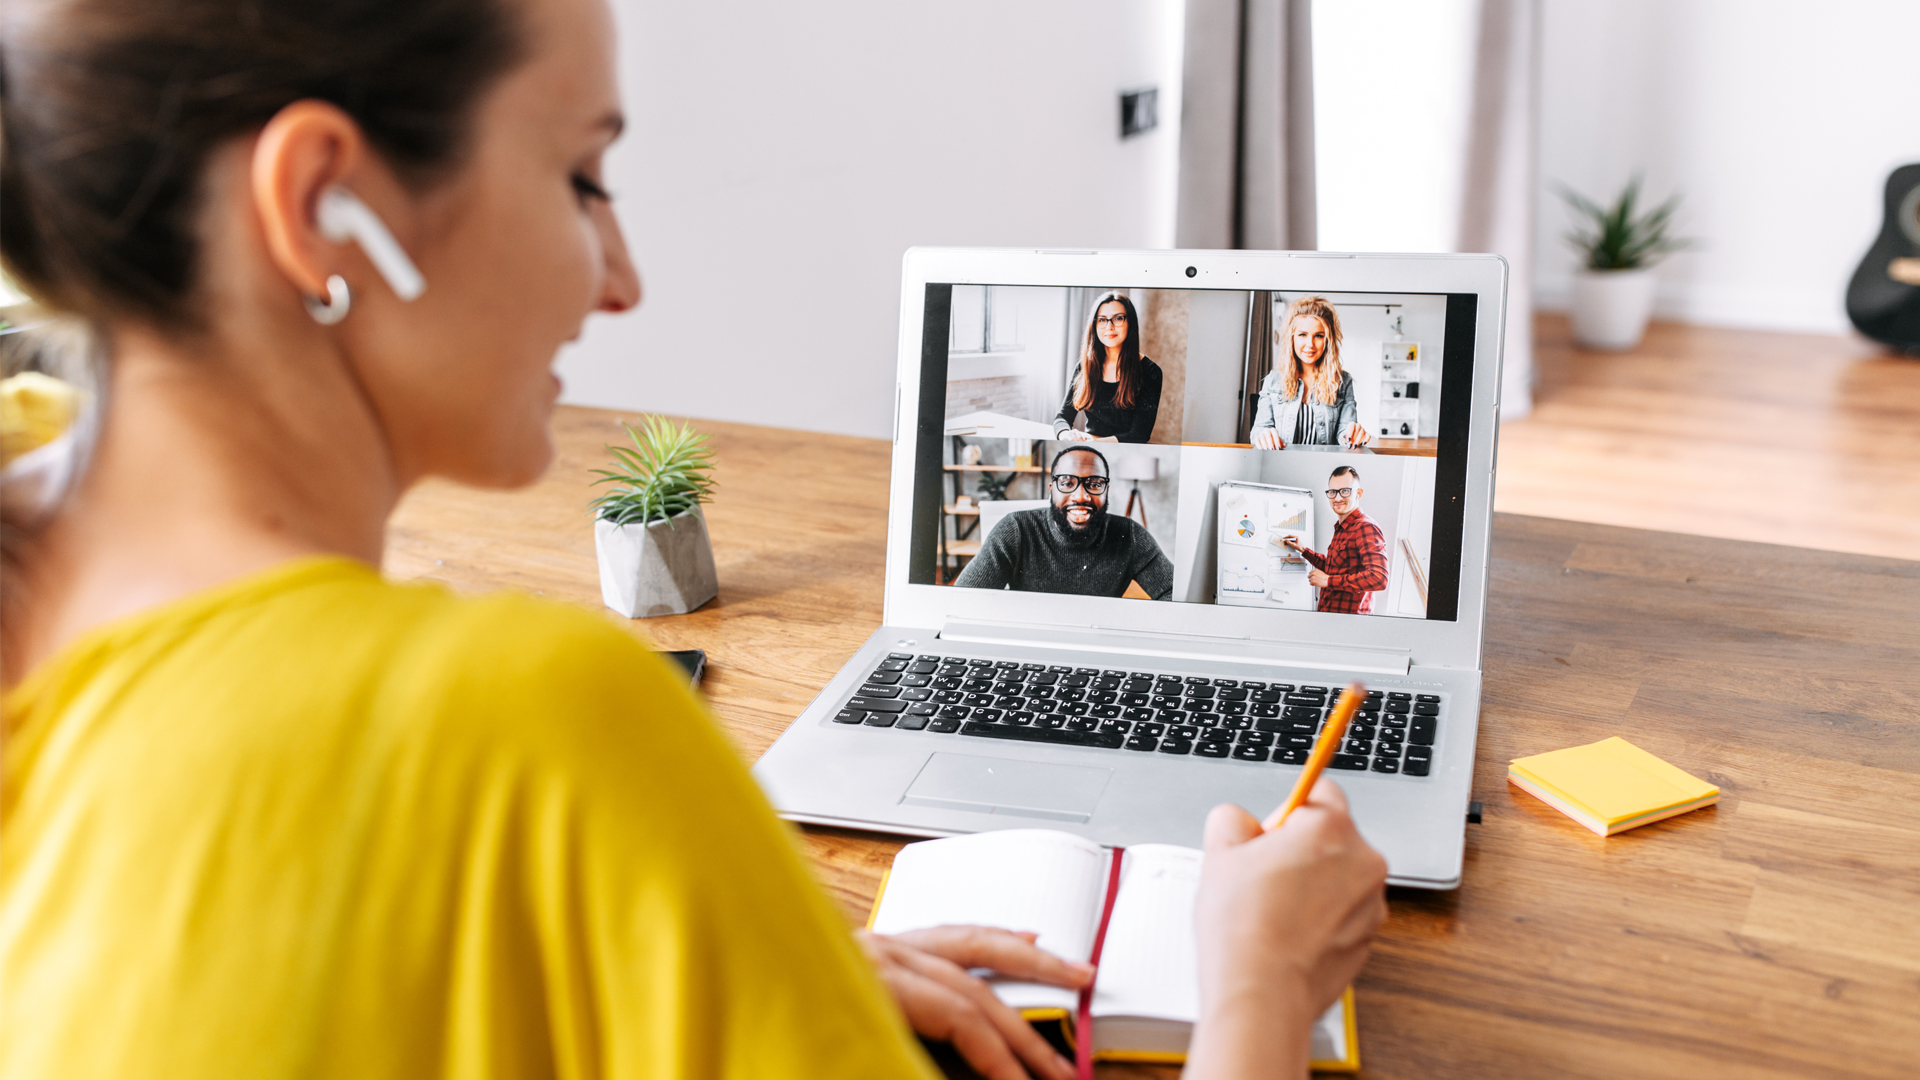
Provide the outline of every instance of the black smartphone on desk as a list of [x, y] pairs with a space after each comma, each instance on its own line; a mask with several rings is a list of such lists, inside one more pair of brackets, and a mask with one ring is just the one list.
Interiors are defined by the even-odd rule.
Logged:
[[698, 687], [702, 681], [707, 660], [704, 650], [693, 649], [666, 652], [662, 654], [686, 672], [692, 686]]

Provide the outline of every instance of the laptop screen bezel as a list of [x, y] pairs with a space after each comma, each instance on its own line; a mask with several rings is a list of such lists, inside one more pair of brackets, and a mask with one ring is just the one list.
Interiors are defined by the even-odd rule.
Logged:
[[[1479, 669], [1483, 644], [1507, 274], [1506, 261], [1494, 255], [1420, 255], [1213, 251], [1038, 251], [1030, 249], [915, 248], [905, 254], [903, 268], [884, 614], [887, 625], [938, 629], [952, 620], [1173, 634], [1241, 643], [1275, 642], [1278, 656], [1289, 642], [1336, 648], [1407, 650], [1415, 665]], [[941, 409], [934, 431], [944, 428], [944, 389], [922, 395], [922, 343], [929, 324], [926, 287], [936, 284], [1254, 290], [1281, 292], [1475, 294], [1472, 369], [1456, 617], [1449, 621], [1007, 591], [968, 590], [909, 582], [922, 409]], [[1442, 424], [1460, 423], [1460, 417], [1445, 415]], [[1435, 549], [1445, 541], [1436, 531]]]

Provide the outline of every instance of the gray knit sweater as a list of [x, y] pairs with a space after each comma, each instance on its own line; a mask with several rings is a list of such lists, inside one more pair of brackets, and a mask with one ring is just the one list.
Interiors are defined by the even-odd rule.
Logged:
[[1172, 586], [1172, 565], [1148, 531], [1130, 518], [1104, 515], [1097, 540], [1088, 547], [1069, 547], [1065, 532], [1046, 507], [1011, 513], [998, 524], [984, 542], [980, 552], [959, 575], [954, 584], [963, 587], [1120, 597], [1135, 580], [1155, 601], [1169, 598]]

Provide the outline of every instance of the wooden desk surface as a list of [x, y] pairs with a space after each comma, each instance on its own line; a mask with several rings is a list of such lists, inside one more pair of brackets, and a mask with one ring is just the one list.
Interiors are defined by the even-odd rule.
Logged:
[[[1453, 893], [1394, 890], [1391, 917], [1357, 986], [1365, 1077], [1914, 1077], [1920, 1058], [1920, 563], [1519, 517], [1497, 517], [1476, 797], [1486, 802], [1485, 824], [1468, 827], [1465, 885]], [[756, 759], [881, 620], [887, 446], [877, 441], [704, 422], [720, 458], [718, 497], [709, 512], [721, 585], [719, 600], [691, 615], [630, 624], [662, 648], [706, 648], [710, 699], [747, 760]], [[494, 495], [429, 484], [409, 497], [391, 528], [389, 572], [476, 589], [515, 587], [599, 608], [585, 472], [620, 433], [613, 413], [567, 407], [555, 420], [560, 453], [546, 481], [526, 491]], [[1723, 788], [1720, 806], [1603, 841], [1503, 781], [1510, 758], [1620, 734]], [[898, 839], [808, 828], [802, 842], [852, 924], [862, 919]], [[1172, 1070], [1113, 1067], [1102, 1076], [1173, 1076]]]

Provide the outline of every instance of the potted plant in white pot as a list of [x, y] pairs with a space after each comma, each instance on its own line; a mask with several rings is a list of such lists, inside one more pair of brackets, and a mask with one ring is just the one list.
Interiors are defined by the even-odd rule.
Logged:
[[1636, 213], [1641, 179], [1634, 177], [1610, 207], [1603, 207], [1570, 188], [1562, 187], [1562, 195], [1579, 222], [1566, 239], [1583, 256], [1583, 265], [1574, 278], [1571, 305], [1572, 330], [1576, 342], [1586, 348], [1621, 351], [1632, 348], [1642, 339], [1653, 306], [1655, 283], [1653, 267], [1660, 257], [1689, 243], [1667, 233], [1681, 197], [1677, 194], [1645, 213]]
[[594, 500], [596, 545], [603, 597], [607, 606], [631, 618], [681, 614], [694, 610], [717, 596], [717, 576], [709, 537], [700, 506], [711, 497], [713, 457], [706, 436], [652, 415], [640, 430], [623, 423], [633, 447], [607, 446], [617, 463], [616, 468], [592, 470], [600, 477], [594, 484], [612, 484], [614, 490]]

